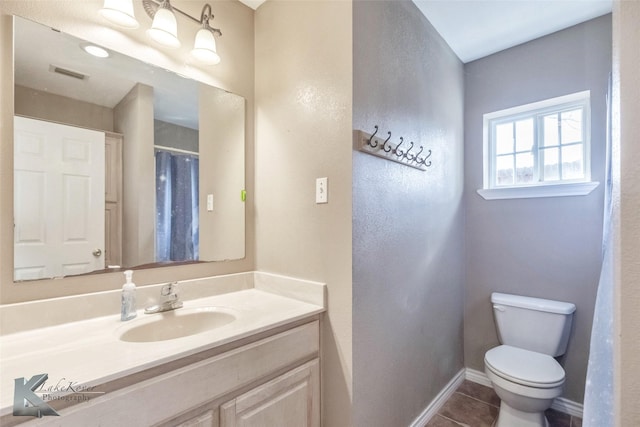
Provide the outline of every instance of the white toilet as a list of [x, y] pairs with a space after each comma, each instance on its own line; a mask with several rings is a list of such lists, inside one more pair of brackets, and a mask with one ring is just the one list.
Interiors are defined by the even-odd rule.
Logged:
[[501, 401], [499, 415], [496, 427], [549, 427], [544, 412], [550, 407], [554, 399], [561, 395], [565, 377], [565, 371], [554, 358], [564, 354], [570, 333], [573, 314], [576, 308], [574, 304], [543, 299], [499, 293], [493, 293], [491, 299], [500, 345], [486, 352], [485, 357], [485, 371]]

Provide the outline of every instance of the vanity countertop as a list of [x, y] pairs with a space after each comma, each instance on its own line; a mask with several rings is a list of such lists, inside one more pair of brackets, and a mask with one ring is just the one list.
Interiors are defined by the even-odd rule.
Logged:
[[142, 343], [120, 341], [118, 332], [129, 323], [150, 316], [161, 316], [162, 314], [144, 314], [142, 309], [138, 310], [138, 319], [121, 323], [119, 314], [100, 317], [0, 336], [0, 415], [12, 413], [14, 393], [14, 379], [23, 377], [28, 381], [33, 375], [48, 373], [47, 386], [67, 386], [70, 382], [75, 385], [85, 387], [102, 384], [203, 351], [208, 350], [284, 325], [317, 315], [326, 310], [323, 306], [297, 299], [292, 295], [285, 296], [256, 288], [242, 290], [184, 301], [184, 308], [217, 307], [233, 311], [236, 316], [236, 320], [214, 329], [197, 334], [169, 340]]

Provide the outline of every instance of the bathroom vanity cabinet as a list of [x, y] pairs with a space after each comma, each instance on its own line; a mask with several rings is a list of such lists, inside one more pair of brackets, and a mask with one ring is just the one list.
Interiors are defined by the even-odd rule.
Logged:
[[[230, 394], [221, 399], [216, 398], [178, 417], [158, 425], [164, 427], [320, 427], [320, 389], [318, 347], [309, 347], [307, 356], [313, 358], [299, 365], [293, 361], [290, 345], [299, 339], [309, 345], [311, 340], [318, 342], [318, 321], [310, 323], [242, 348], [231, 359], [248, 357], [252, 358], [270, 346], [274, 348], [258, 358], [253, 364], [265, 363], [272, 366], [273, 372], [281, 372], [283, 368], [275, 367], [283, 362], [293, 368], [285, 368], [285, 372], [268, 381], [260, 383], [237, 395]], [[220, 378], [219, 373], [210, 372], [210, 378]], [[231, 376], [234, 370], [232, 366], [227, 372]], [[258, 367], [246, 366], [248, 371]], [[240, 365], [238, 371], [245, 371]], [[228, 360], [233, 366], [235, 362]], [[279, 358], [281, 363], [275, 363]], [[259, 376], [256, 371], [253, 375]]]
[[[118, 305], [121, 291], [78, 296], [67, 299], [0, 307], [2, 316], [13, 328], [0, 337], [2, 349], [0, 385], [1, 414], [0, 425], [82, 427], [105, 426], [168, 427], [180, 426], [217, 427], [241, 426], [246, 427], [320, 427], [320, 324], [326, 305], [325, 284], [256, 272], [181, 281], [180, 288], [184, 296], [184, 306], [179, 312], [144, 316], [122, 323], [118, 314], [78, 319], [46, 327], [31, 323], [26, 330], [17, 329], [35, 313], [64, 313], [64, 308], [77, 309]], [[48, 376], [40, 394], [60, 416], [13, 415], [15, 379], [26, 382], [40, 372]], [[194, 313], [208, 313], [214, 309], [232, 316], [232, 321], [218, 324], [204, 322], [210, 318], [196, 317], [207, 327], [191, 332]], [[152, 328], [186, 328], [180, 337], [148, 336], [150, 324]], [[159, 293], [163, 284], [140, 287], [137, 292], [141, 301]], [[73, 391], [58, 389], [56, 384], [74, 383]], [[132, 340], [129, 331], [142, 330]]]
[[[59, 417], [49, 416], [27, 419], [23, 426], [55, 426], [76, 427], [99, 426], [216, 427], [305, 427], [320, 427], [319, 338], [319, 318], [315, 317], [259, 334], [257, 339], [246, 336], [237, 347], [232, 344], [216, 354], [195, 354], [156, 368], [151, 372], [140, 372], [94, 390], [109, 390], [103, 395], [61, 410]], [[156, 376], [159, 369], [166, 371]]]
[[184, 421], [173, 420], [162, 426], [189, 427], [265, 427], [269, 426], [290, 427], [319, 427], [319, 359], [314, 359], [234, 398], [221, 405], [216, 401], [191, 411], [185, 416], [181, 417]]

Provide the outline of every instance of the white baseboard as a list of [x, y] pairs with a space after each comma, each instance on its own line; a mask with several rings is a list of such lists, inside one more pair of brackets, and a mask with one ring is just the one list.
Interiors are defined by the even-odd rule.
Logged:
[[[584, 407], [583, 405], [565, 398], [559, 397], [554, 400], [551, 407], [553, 409], [576, 417], [583, 418]], [[486, 386], [493, 388], [491, 382], [484, 372], [479, 371], [469, 368], [465, 368], [465, 379]]]
[[490, 380], [484, 372], [475, 370], [470, 368], [465, 368], [465, 379], [470, 381], [476, 383], [489, 387], [493, 388]]
[[440, 392], [430, 403], [420, 415], [411, 423], [409, 427], [424, 427], [429, 421], [436, 414], [462, 383], [465, 378], [465, 370], [463, 367], [454, 377]]

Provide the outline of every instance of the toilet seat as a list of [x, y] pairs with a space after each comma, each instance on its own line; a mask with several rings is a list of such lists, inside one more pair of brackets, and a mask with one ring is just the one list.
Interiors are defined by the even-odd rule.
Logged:
[[506, 345], [501, 345], [486, 352], [485, 357], [485, 366], [496, 375], [508, 381], [528, 387], [541, 388], [553, 388], [563, 385], [565, 378], [565, 372], [558, 362], [552, 357], [548, 355], [518, 348]]

